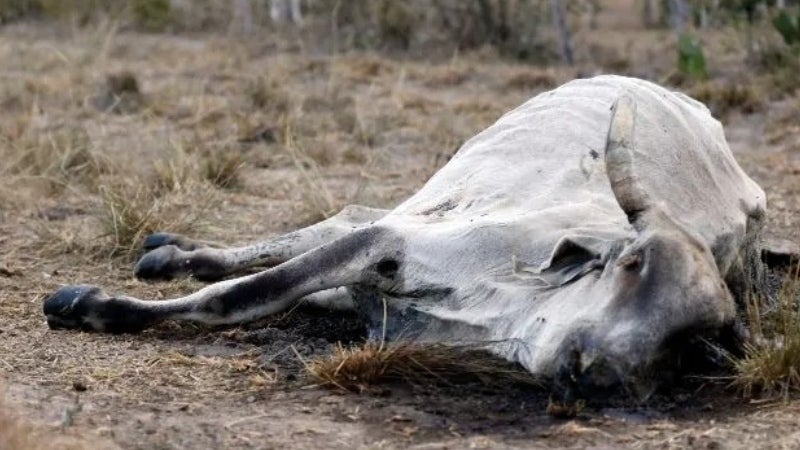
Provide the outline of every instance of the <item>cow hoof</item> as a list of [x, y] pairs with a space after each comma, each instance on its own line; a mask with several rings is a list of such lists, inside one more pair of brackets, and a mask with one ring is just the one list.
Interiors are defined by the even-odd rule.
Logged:
[[48, 326], [52, 329], [81, 329], [89, 331], [103, 331], [93, 326], [88, 316], [97, 303], [107, 300], [107, 296], [98, 287], [87, 285], [65, 286], [46, 299], [43, 304], [43, 311], [47, 319]]
[[218, 258], [203, 249], [192, 251], [184, 251], [174, 245], [167, 245], [155, 249], [145, 254], [137, 263], [134, 268], [134, 275], [139, 279], [153, 281], [166, 281], [187, 276], [191, 276], [200, 281], [212, 282], [220, 279], [227, 274], [225, 264]]
[[153, 322], [148, 311], [142, 311], [135, 305], [131, 299], [109, 297], [100, 288], [89, 285], [73, 285], [62, 288], [43, 301], [43, 309], [48, 325], [52, 329], [79, 329], [85, 331], [120, 333], [138, 332]]
[[171, 245], [175, 246], [182, 250], [190, 251], [200, 247], [199, 245], [190, 239], [178, 234], [159, 232], [150, 235], [146, 237], [142, 245], [142, 247], [145, 252], [149, 252], [158, 248]]
[[179, 268], [176, 264], [180, 250], [176, 245], [166, 245], [157, 248], [145, 254], [137, 263], [134, 268], [134, 273], [135, 277], [142, 280], [163, 281], [167, 281], [172, 279], [181, 274]]

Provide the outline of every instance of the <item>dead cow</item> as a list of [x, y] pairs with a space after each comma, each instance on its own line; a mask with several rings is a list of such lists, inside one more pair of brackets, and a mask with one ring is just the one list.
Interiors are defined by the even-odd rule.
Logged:
[[700, 102], [645, 81], [613, 75], [573, 81], [536, 97], [506, 115], [469, 141], [420, 191], [391, 211], [352, 206], [320, 223], [256, 245], [232, 248], [210, 248], [182, 236], [164, 233], [149, 236], [144, 245], [147, 252], [135, 266], [136, 277], [149, 280], [191, 276], [206, 280], [219, 279], [251, 266], [275, 266], [259, 273], [219, 282], [185, 297], [155, 302], [105, 294], [95, 286], [66, 286], [43, 302], [49, 327], [111, 332], [136, 332], [170, 318], [210, 324], [235, 324], [278, 313], [304, 301], [339, 308], [353, 308], [363, 316], [373, 339], [484, 343], [492, 352], [523, 365], [531, 372], [583, 393], [624, 384], [642, 392], [656, 363], [676, 349], [678, 338], [722, 329], [734, 323], [738, 298], [761, 283], [760, 237], [766, 206], [764, 191], [741, 170], [726, 143], [721, 125]]

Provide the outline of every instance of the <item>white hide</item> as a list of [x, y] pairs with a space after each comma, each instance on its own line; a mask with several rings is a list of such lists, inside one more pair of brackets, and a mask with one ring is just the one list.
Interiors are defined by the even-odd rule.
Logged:
[[634, 169], [651, 197], [662, 205], [671, 217], [709, 244], [723, 279], [745, 244], [746, 225], [750, 215], [764, 214], [765, 193], [740, 169], [727, 146], [721, 125], [700, 102], [642, 80], [611, 75], [573, 81], [536, 97], [500, 118], [496, 123], [464, 144], [450, 162], [429, 180], [421, 190], [374, 224], [395, 230], [407, 237], [403, 275], [406, 291], [437, 280], [457, 290], [441, 302], [412, 302], [409, 307], [440, 320], [423, 338], [433, 340], [494, 340], [505, 343], [494, 350], [509, 359], [519, 361], [535, 374], [552, 375], [558, 346], [574, 330], [615, 319], [605, 312], [612, 288], [597, 270], [557, 288], [539, 276], [559, 241], [570, 238], [599, 253], [608, 252], [615, 242], [635, 237], [635, 233], [612, 193], [605, 167], [605, 148], [614, 102], [624, 94], [636, 102]]

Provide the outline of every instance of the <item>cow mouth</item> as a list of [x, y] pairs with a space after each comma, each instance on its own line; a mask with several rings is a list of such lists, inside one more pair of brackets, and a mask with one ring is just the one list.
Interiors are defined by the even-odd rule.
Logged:
[[730, 369], [730, 356], [741, 350], [742, 340], [738, 325], [731, 324], [715, 329], [688, 329], [673, 333], [652, 351], [631, 350], [621, 353], [608, 352], [601, 341], [584, 332], [564, 346], [556, 365], [550, 399], [563, 405], [573, 405], [581, 402], [597, 405], [606, 405], [618, 403], [642, 405], [647, 403], [656, 392], [668, 393], [672, 388], [682, 385], [681, 380], [703, 378], [724, 373]]

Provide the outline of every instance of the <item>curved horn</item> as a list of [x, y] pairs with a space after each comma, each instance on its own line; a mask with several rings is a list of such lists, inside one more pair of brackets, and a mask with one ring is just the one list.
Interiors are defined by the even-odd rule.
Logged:
[[617, 201], [627, 216], [630, 223], [638, 230], [642, 229], [641, 216], [650, 206], [651, 202], [648, 195], [635, 172], [634, 161], [634, 136], [636, 109], [636, 105], [631, 97], [624, 95], [617, 100], [613, 107], [613, 114], [608, 134], [605, 155], [606, 172], [609, 178], [610, 184]]

